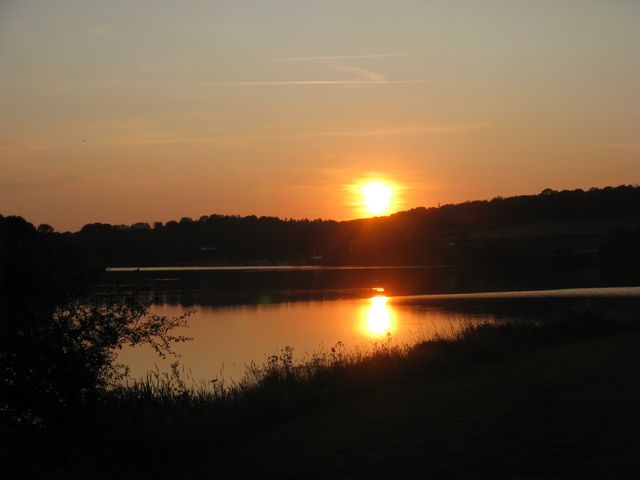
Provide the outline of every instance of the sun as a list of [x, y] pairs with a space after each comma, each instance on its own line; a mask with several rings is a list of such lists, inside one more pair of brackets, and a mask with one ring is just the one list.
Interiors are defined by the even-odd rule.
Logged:
[[371, 182], [362, 186], [363, 203], [367, 211], [371, 215], [382, 215], [388, 213], [391, 207], [393, 192], [391, 186], [380, 182]]

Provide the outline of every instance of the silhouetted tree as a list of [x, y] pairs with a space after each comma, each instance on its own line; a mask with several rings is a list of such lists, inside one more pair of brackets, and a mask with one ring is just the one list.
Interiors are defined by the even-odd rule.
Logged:
[[54, 228], [50, 225], [46, 224], [40, 224], [37, 228], [38, 233], [47, 234], [52, 233], [54, 232]]
[[[0, 419], [17, 424], [38, 424], [60, 420], [71, 412], [76, 415], [117, 379], [118, 371], [115, 361], [115, 351], [124, 345], [149, 344], [162, 355], [170, 352], [170, 343], [186, 339], [171, 334], [172, 329], [184, 323], [184, 317], [172, 319], [148, 314], [148, 304], [141, 304], [132, 298], [108, 300], [86, 299], [82, 290], [93, 270], [78, 245], [48, 229], [37, 229], [20, 217], [0, 217]], [[85, 231], [104, 231], [105, 226], [86, 226]]]
[[[292, 263], [314, 260], [332, 264], [393, 264], [483, 262], [501, 262], [508, 257], [499, 253], [503, 247], [521, 261], [527, 256], [521, 254], [533, 246], [512, 239], [508, 242], [499, 241], [472, 242], [470, 232], [485, 229], [495, 229], [541, 222], [635, 217], [640, 216], [640, 188], [625, 185], [613, 188], [565, 191], [546, 189], [539, 194], [444, 205], [438, 208], [417, 208], [384, 217], [341, 222], [318, 220], [283, 220], [275, 217], [204, 215], [197, 220], [185, 217], [178, 221], [156, 222], [151, 230], [136, 223], [129, 227], [104, 224], [90, 224], [71, 236], [89, 250], [91, 258], [113, 265], [139, 265], [202, 261], [225, 263], [277, 262]], [[449, 245], [463, 233], [468, 240], [463, 249], [459, 242], [454, 246]]]

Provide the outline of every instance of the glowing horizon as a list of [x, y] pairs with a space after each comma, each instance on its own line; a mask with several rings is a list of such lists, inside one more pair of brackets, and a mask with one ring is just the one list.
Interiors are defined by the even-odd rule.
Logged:
[[128, 224], [198, 217], [212, 213], [345, 220], [374, 215], [362, 207], [361, 183], [379, 181], [392, 188], [388, 213], [416, 207], [566, 189], [640, 183], [640, 96], [639, 40], [640, 2], [553, 2], [553, 16], [536, 2], [473, 1], [377, 2], [328, 0], [324, 2], [191, 0], [175, 4], [147, 0], [102, 2], [25, 0], [0, 4], [0, 97], [5, 115], [0, 117], [0, 215], [20, 214], [33, 223], [47, 223], [59, 230], [76, 230], [88, 223]]

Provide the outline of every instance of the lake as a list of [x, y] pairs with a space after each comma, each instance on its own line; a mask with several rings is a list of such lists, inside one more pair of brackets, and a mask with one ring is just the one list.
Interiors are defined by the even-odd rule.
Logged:
[[[416, 294], [417, 287], [403, 288], [408, 282], [392, 282], [398, 278], [414, 278], [421, 267], [395, 269], [300, 267], [203, 267], [167, 268], [111, 270], [104, 286], [118, 284], [120, 289], [135, 289], [154, 298], [153, 313], [175, 317], [190, 311], [188, 326], [177, 332], [194, 339], [175, 348], [181, 365], [196, 383], [218, 378], [238, 380], [251, 362], [259, 365], [286, 346], [292, 347], [295, 357], [301, 359], [311, 354], [328, 351], [340, 341], [346, 350], [369, 350], [377, 343], [411, 344], [434, 336], [451, 334], [467, 323], [511, 321], [518, 319], [543, 320], [561, 309], [578, 307], [594, 303], [640, 301], [640, 287], [628, 286], [541, 290], [499, 291], [481, 293], [467, 292], [459, 294]], [[142, 377], [150, 370], [167, 371], [172, 359], [163, 361], [148, 347], [125, 348], [118, 359], [129, 366], [133, 377]], [[437, 270], [446, 280], [453, 278], [450, 271]]]

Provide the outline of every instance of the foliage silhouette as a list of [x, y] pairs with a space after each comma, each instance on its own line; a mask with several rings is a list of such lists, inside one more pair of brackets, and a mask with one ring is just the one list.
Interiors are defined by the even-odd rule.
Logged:
[[[577, 241], [567, 243], [556, 239], [529, 235], [477, 239], [473, 237], [477, 231], [511, 228], [544, 222], [574, 222], [578, 224], [594, 220], [638, 218], [640, 214], [640, 187], [625, 185], [614, 188], [566, 191], [557, 192], [546, 188], [541, 194], [470, 202], [433, 208], [417, 208], [384, 217], [339, 222], [330, 220], [282, 219], [273, 217], [206, 215], [196, 220], [185, 217], [178, 222], [136, 223], [130, 226], [95, 223], [86, 225], [78, 232], [64, 235], [83, 244], [93, 258], [111, 266], [136, 266], [185, 263], [229, 264], [282, 263], [365, 264], [371, 265], [504, 263], [538, 261], [540, 257], [570, 256], [573, 252], [604, 247], [607, 241], [606, 234], [584, 235]], [[567, 226], [566, 236], [571, 237], [571, 226]]]
[[171, 333], [174, 328], [184, 324], [185, 317], [171, 318], [149, 314], [149, 304], [136, 301], [134, 297], [107, 300], [87, 299], [83, 289], [91, 275], [100, 269], [89, 266], [86, 255], [73, 244], [52, 233], [50, 228], [35, 227], [19, 217], [0, 217], [0, 414], [4, 422], [15, 424], [39, 424], [63, 421], [67, 414], [77, 415], [92, 402], [123, 373], [116, 363], [116, 350], [125, 345], [150, 344], [161, 356], [171, 352], [171, 343], [187, 339]]

